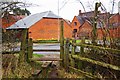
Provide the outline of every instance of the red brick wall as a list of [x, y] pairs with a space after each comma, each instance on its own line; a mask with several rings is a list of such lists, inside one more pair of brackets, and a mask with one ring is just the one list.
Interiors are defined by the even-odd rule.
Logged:
[[110, 19], [110, 23], [111, 27], [115, 26], [113, 27], [115, 28], [111, 28], [109, 31], [110, 31], [110, 36], [113, 38], [118, 38], [119, 37], [120, 39], [120, 15], [118, 14], [113, 15]]
[[71, 25], [64, 20], [64, 38], [72, 38], [72, 29]]
[[110, 31], [110, 37], [113, 38], [120, 38], [120, 27], [112, 29], [108, 30]]
[[[58, 19], [42, 18], [44, 19], [42, 19], [35, 24], [30, 27], [29, 30], [30, 34], [29, 32], [29, 37], [30, 37], [34, 40], [42, 40], [40, 39], [45, 40], [58, 39], [58, 35], [60, 35], [60, 32], [57, 31], [60, 30], [60, 25], [58, 30]], [[71, 38], [72, 36], [71, 32], [71, 28], [64, 20], [64, 36], [68, 38]]]
[[86, 22], [79, 28], [79, 32], [78, 33], [79, 37], [82, 36], [89, 36], [87, 37], [91, 38], [91, 35], [92, 27], [88, 21], [84, 21]]
[[[105, 32], [105, 30], [101, 28], [99, 28], [97, 29], [97, 39], [99, 39], [102, 40], [104, 35], [105, 36], [106, 35], [107, 37], [108, 33]], [[107, 35], [106, 35], [107, 34]]]
[[111, 16], [109, 22], [111, 23], [113, 23], [118, 22], [116, 23], [120, 22], [120, 15], [118, 14], [114, 14], [116, 15]]
[[[76, 30], [79, 31], [80, 24], [81, 25], [76, 16], [75, 16], [72, 21], [71, 25], [72, 27], [72, 32], [74, 29], [78, 29]], [[75, 27], [74, 22], [78, 23], [77, 24]]]
[[[97, 29], [98, 39], [103, 39], [103, 36], [105, 36], [106, 35], [106, 37], [110, 37], [110, 38], [120, 38], [120, 27], [117, 28], [111, 28], [111, 29], [108, 29], [108, 31], [106, 31], [102, 29], [101, 28]], [[107, 29], [106, 30], [107, 30]]]
[[10, 15], [5, 15], [4, 17], [0, 19], [2, 22], [2, 28], [6, 28], [9, 27], [16, 22], [21, 19], [25, 17], [24, 15], [18, 15], [20, 16], [16, 15], [8, 14]]

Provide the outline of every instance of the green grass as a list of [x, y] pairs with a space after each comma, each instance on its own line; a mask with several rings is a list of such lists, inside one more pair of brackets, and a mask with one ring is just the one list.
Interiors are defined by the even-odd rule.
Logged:
[[[82, 41], [80, 40], [76, 40], [76, 43], [80, 43]], [[72, 43], [72, 40], [69, 41]], [[66, 42], [65, 40], [64, 42]]]
[[32, 42], [36, 43], [59, 43], [59, 41], [57, 40], [37, 40]]
[[[77, 44], [81, 43], [81, 38], [80, 40], [76, 40], [76, 42]], [[87, 40], [86, 38], [85, 42], [90, 42], [92, 40]], [[72, 40], [69, 41], [72, 43]]]
[[82, 41], [80, 40], [76, 40], [76, 43], [80, 43]]
[[40, 57], [38, 58], [45, 56], [41, 54], [37, 54], [35, 53], [34, 52], [33, 57]]

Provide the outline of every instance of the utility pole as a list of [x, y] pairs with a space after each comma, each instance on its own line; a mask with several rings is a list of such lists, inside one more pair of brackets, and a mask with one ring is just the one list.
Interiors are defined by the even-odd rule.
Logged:
[[58, 1], [58, 42], [60, 39], [60, 29], [59, 18], [59, 0]]
[[118, 12], [120, 15], [120, 0], [118, 3]]
[[112, 15], [114, 11], [114, 6], [115, 0], [113, 0], [112, 3], [112, 13], [111, 11]]
[[98, 44], [96, 43], [97, 35], [97, 23], [98, 15], [97, 17], [98, 13], [98, 9], [101, 5], [101, 1], [99, 4], [98, 1], [95, 5], [94, 18], [93, 26], [92, 35], [92, 41], [93, 45], [94, 45]]

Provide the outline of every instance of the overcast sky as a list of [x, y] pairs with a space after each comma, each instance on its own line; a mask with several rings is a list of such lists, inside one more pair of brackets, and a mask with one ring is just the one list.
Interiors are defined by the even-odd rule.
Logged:
[[[86, 11], [89, 11], [94, 10], [95, 2], [99, 1], [97, 2], [101, 1], [104, 6], [106, 7], [107, 11], [111, 12], [112, 8], [112, 2], [113, 0], [30, 0], [26, 0], [27, 3], [32, 3], [40, 6], [33, 6], [26, 8], [33, 14], [38, 13], [46, 11], [52, 11], [57, 15], [61, 16], [62, 18], [67, 19], [71, 21], [72, 21], [73, 17], [76, 15], [78, 15], [80, 9], [81, 10], [82, 10], [83, 13], [84, 11], [84, 10], [80, 2], [80, 1], [82, 2], [84, 6]], [[117, 13], [118, 11], [118, 3], [120, 0], [114, 0], [115, 2], [114, 5], [114, 13]], [[59, 15], [58, 13], [58, 9], [59, 8]], [[58, 5], [58, 1], [59, 1], [59, 6]]]

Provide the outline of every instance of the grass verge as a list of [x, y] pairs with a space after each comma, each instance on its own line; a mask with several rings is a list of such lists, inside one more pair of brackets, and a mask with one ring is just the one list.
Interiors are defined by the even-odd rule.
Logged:
[[39, 58], [45, 56], [41, 54], [34, 53], [33, 56], [33, 57], [37, 58], [35, 57]]
[[37, 40], [33, 41], [33, 43], [59, 43], [59, 41], [57, 40]]

